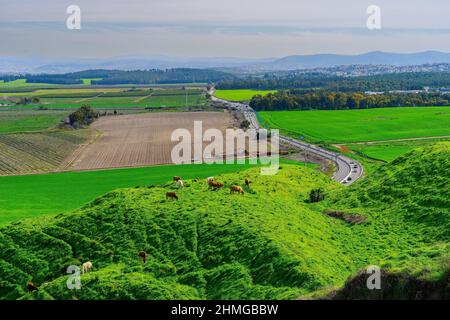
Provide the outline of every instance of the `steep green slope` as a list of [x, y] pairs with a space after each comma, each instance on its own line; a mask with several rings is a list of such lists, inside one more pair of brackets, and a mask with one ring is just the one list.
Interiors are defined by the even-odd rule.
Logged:
[[332, 194], [333, 199], [328, 204], [336, 208], [347, 209], [366, 213], [371, 217], [372, 227], [378, 230], [379, 237], [390, 237], [395, 234], [401, 236], [406, 246], [397, 251], [394, 246], [389, 255], [385, 257], [383, 266], [394, 272], [400, 271], [430, 279], [443, 277], [450, 264], [450, 143], [442, 142], [429, 147], [419, 148], [383, 167], [366, 179], [345, 190]]
[[404, 222], [418, 226], [423, 229], [428, 228], [433, 229], [427, 236], [435, 239], [450, 240], [450, 143], [444, 142], [428, 147], [418, 148], [404, 156], [397, 159], [392, 163], [381, 168], [367, 179], [344, 192], [344, 194], [339, 194], [339, 202], [347, 207], [377, 208], [381, 215], [387, 216], [386, 212], [390, 212], [389, 219], [396, 217]]
[[[242, 184], [246, 177], [254, 182], [244, 195], [230, 195], [228, 189], [209, 191], [205, 181], [188, 181], [184, 190], [178, 192], [173, 184], [117, 190], [99, 198], [78, 211], [49, 218], [11, 224], [0, 229], [0, 297], [8, 299], [224, 299], [291, 299], [323, 290], [342, 287], [347, 279], [369, 265], [378, 265], [389, 271], [404, 270], [412, 275], [432, 279], [441, 279], [448, 268], [449, 251], [448, 202], [448, 143], [408, 155], [389, 165], [363, 182], [349, 188], [341, 187], [322, 174], [311, 169], [284, 165], [277, 176], [260, 176], [258, 168], [219, 177], [226, 185]], [[86, 261], [93, 261], [93, 271], [82, 276], [82, 290], [68, 290], [66, 268], [73, 264], [78, 265]], [[312, 188], [324, 188], [329, 194], [327, 201], [313, 204], [305, 202]], [[356, 224], [350, 219], [324, 214], [324, 209], [345, 210], [346, 217], [358, 214], [365, 222]], [[40, 287], [38, 292], [27, 294], [25, 288], [29, 278]], [[165, 200], [165, 193], [171, 190], [179, 193], [180, 201]], [[149, 260], [145, 265], [137, 258], [140, 250], [150, 253]], [[433, 163], [433, 168], [419, 170], [424, 163]], [[422, 193], [434, 191], [429, 198]], [[427, 186], [416, 186], [426, 180]]]
[[[209, 191], [205, 181], [192, 182], [180, 194], [179, 202], [165, 200], [165, 192], [175, 187], [171, 185], [164, 187], [147, 187], [119, 190], [101, 197], [79, 211], [44, 221], [35, 220], [24, 223], [17, 223], [1, 229], [0, 274], [4, 281], [0, 290], [2, 296], [18, 298], [23, 292], [23, 284], [29, 277], [42, 286], [38, 297], [50, 296], [56, 298], [119, 298], [136, 297], [134, 283], [128, 283], [126, 293], [117, 294], [127, 282], [120, 273], [125, 271], [126, 277], [152, 277], [161, 282], [161, 290], [180, 284], [178, 295], [167, 292], [158, 296], [149, 293], [148, 298], [293, 298], [306, 291], [318, 288], [329, 282], [342, 281], [346, 278], [341, 275], [347, 270], [345, 256], [326, 242], [334, 237], [335, 227], [332, 221], [303, 204], [310, 189], [319, 185], [329, 189], [337, 187], [329, 178], [313, 170], [286, 165], [276, 177], [261, 177], [257, 168], [238, 174], [227, 175], [220, 179], [228, 185], [242, 182], [246, 176], [254, 182], [251, 190], [242, 196], [229, 194], [229, 190]], [[78, 264], [88, 260], [93, 261], [96, 272], [83, 277], [83, 288], [92, 288], [73, 292], [64, 288], [65, 268], [72, 264]], [[150, 260], [144, 266], [136, 256], [141, 249], [150, 253]], [[189, 286], [188, 294], [183, 292], [181, 284]], [[324, 254], [317, 255], [318, 246]], [[109, 272], [118, 277], [109, 277]]]

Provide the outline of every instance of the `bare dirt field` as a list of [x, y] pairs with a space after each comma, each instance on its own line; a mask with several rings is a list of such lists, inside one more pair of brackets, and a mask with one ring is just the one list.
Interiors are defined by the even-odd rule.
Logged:
[[173, 131], [180, 128], [187, 129], [193, 132], [194, 121], [203, 121], [203, 131], [213, 127], [222, 131], [233, 126], [233, 120], [228, 112], [169, 112], [167, 113], [155, 113], [128, 115], [104, 117], [95, 122], [91, 128], [100, 132], [92, 142], [76, 152], [70, 169], [75, 170], [85, 170], [142, 166], [171, 163], [171, 150], [177, 143], [170, 140]]

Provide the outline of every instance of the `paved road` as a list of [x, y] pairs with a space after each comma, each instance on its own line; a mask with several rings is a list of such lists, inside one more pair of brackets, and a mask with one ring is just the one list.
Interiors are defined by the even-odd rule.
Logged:
[[[333, 179], [338, 182], [345, 185], [350, 185], [362, 177], [363, 173], [363, 168], [360, 163], [355, 160], [338, 154], [311, 144], [288, 137], [280, 136], [280, 141], [289, 144], [294, 147], [301, 149], [325, 159], [333, 162], [337, 169], [333, 175]], [[261, 127], [254, 110], [248, 105], [243, 103], [233, 102], [217, 98], [212, 95], [213, 92], [210, 92], [212, 100], [226, 104], [243, 113], [245, 117], [251, 124], [251, 128], [260, 129]]]

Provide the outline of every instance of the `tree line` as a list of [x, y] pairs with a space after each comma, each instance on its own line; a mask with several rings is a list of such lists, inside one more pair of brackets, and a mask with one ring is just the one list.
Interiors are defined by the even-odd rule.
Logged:
[[285, 75], [269, 74], [262, 77], [251, 77], [221, 80], [216, 86], [217, 89], [245, 89], [266, 90], [289, 89], [296, 88], [299, 90], [312, 90], [321, 89], [327, 91], [352, 92], [378, 91], [407, 90], [420, 90], [424, 87], [446, 87], [450, 86], [450, 73], [446, 72], [418, 72], [416, 73], [403, 73], [353, 77], [330, 76], [319, 73], [297, 74], [294, 73]]
[[134, 84], [164, 84], [191, 83], [200, 82], [209, 83], [236, 78], [232, 75], [224, 72], [214, 70], [202, 69], [177, 68], [175, 69], [167, 69], [137, 70], [132, 71], [110, 70], [90, 70], [78, 72], [62, 74], [43, 74], [33, 75], [29, 74], [13, 75], [8, 75], [0, 76], [0, 80], [9, 81], [26, 78], [28, 83], [45, 83], [52, 84], [79, 85], [83, 84], [82, 79], [96, 79], [91, 81], [92, 85]]
[[324, 91], [312, 93], [298, 94], [293, 94], [287, 91], [281, 91], [274, 94], [269, 94], [265, 96], [258, 95], [254, 96], [250, 102], [250, 106], [258, 111], [297, 110], [334, 110], [357, 109], [363, 109], [387, 107], [418, 106], [450, 106], [450, 94], [429, 93], [407, 94], [402, 93], [376, 94], [367, 94], [359, 92], [348, 93], [344, 92], [326, 92]]

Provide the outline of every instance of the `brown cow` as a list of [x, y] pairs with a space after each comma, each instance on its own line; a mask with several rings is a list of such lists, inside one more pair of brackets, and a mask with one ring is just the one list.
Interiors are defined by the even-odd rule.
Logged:
[[39, 289], [35, 286], [31, 280], [30, 280], [27, 285], [27, 288], [28, 292], [32, 293], [34, 291], [38, 291]]
[[216, 190], [221, 188], [225, 185], [222, 183], [213, 181], [209, 183], [210, 187], [212, 190]]
[[245, 184], [248, 188], [252, 182], [246, 178], [245, 180]]
[[148, 253], [144, 251], [140, 251], [138, 255], [139, 257], [143, 262], [144, 263], [146, 263], [147, 259], [149, 255]]
[[174, 192], [167, 192], [166, 195], [166, 200], [168, 199], [172, 199], [179, 200], [179, 199], [176, 193]]
[[240, 194], [244, 194], [244, 191], [241, 186], [231, 186], [230, 189], [230, 194], [235, 193], [233, 192], [238, 192]]
[[177, 176], [174, 176], [173, 179], [174, 182], [178, 182], [180, 179], [181, 181], [181, 177]]

